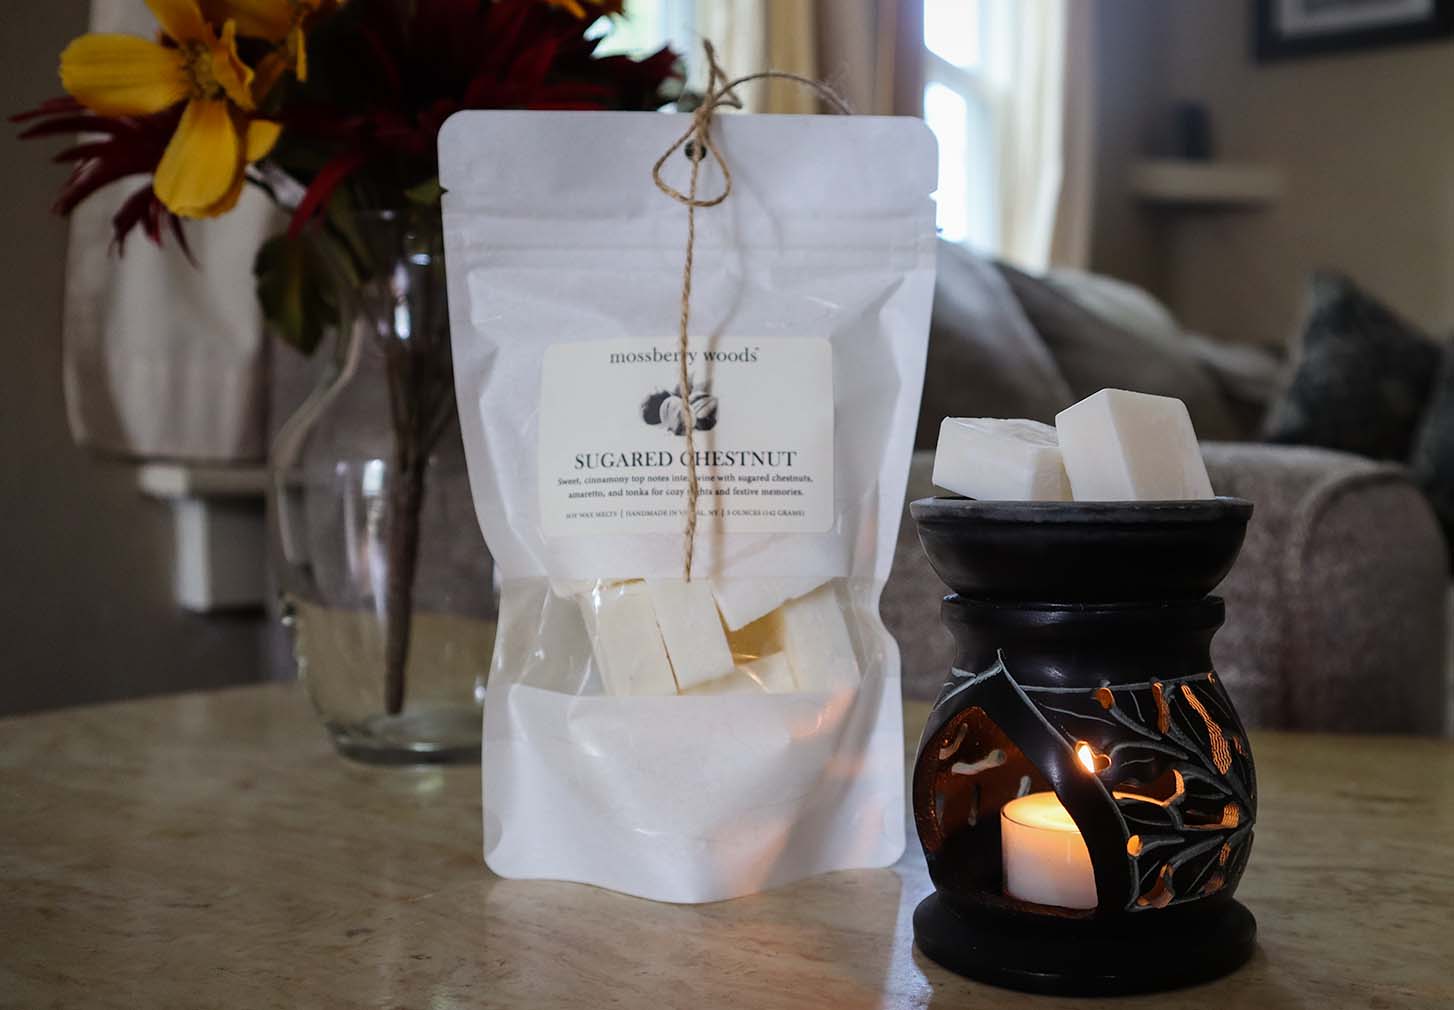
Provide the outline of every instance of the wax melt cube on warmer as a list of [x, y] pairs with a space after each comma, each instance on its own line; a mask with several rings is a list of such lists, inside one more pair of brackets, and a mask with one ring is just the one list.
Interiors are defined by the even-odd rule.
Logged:
[[594, 656], [607, 694], [620, 696], [677, 694], [677, 686], [650, 596], [643, 582], [626, 582], [576, 597], [589, 632]]
[[1029, 501], [1033, 500], [1070, 501], [1071, 489], [1063, 465], [1055, 428], [1035, 421], [1022, 419], [945, 418], [941, 425], [932, 478], [934, 485], [954, 493], [981, 500]]
[[1187, 409], [1179, 399], [1106, 388], [1059, 413], [1056, 420], [1060, 449], [1075, 500], [1106, 501], [1206, 499], [1214, 494]]
[[685, 691], [733, 673], [734, 661], [709, 583], [705, 581], [647, 580], [646, 587], [677, 683]]

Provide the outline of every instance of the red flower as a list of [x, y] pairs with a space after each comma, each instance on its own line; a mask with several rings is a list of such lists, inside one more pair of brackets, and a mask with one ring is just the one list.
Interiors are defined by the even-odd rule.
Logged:
[[[307, 175], [308, 193], [294, 215], [294, 232], [326, 204], [338, 187], [357, 175], [369, 179], [371, 191], [401, 193], [437, 177], [437, 135], [446, 118], [459, 110], [491, 108], [556, 109], [647, 109], [662, 104], [664, 84], [678, 76], [676, 55], [666, 48], [640, 62], [623, 56], [595, 58], [598, 40], [586, 36], [588, 24], [565, 10], [536, 0], [419, 0], [407, 9], [392, 0], [351, 0], [340, 15], [314, 35], [315, 66], [325, 62], [331, 70], [318, 71], [283, 113], [284, 141], [279, 160], [286, 165], [302, 150], [317, 168]], [[368, 79], [354, 81], [363, 69]]]
[[186, 242], [180, 219], [164, 207], [153, 191], [151, 178], [175, 132], [183, 109], [181, 105], [157, 114], [140, 117], [110, 117], [91, 112], [69, 97], [50, 100], [35, 108], [11, 117], [11, 122], [32, 124], [20, 133], [21, 139], [79, 135], [77, 141], [54, 156], [54, 161], [73, 165], [53, 209], [64, 216], [102, 187], [127, 177], [145, 175], [148, 180], [124, 202], [112, 219], [114, 240], [119, 248], [131, 230], [140, 224], [150, 240], [160, 243], [163, 225], [169, 228], [185, 251]]

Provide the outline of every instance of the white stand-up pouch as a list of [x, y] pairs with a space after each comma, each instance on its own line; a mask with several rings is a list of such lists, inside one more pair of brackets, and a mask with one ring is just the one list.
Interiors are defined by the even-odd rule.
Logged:
[[[733, 178], [728, 199], [697, 211], [685, 389], [677, 350], [688, 211], [654, 184], [652, 165], [687, 129], [687, 117], [652, 113], [480, 111], [456, 114], [440, 133], [440, 161], [456, 386], [474, 504], [503, 583], [499, 629], [484, 706], [483, 785], [485, 862], [502, 877], [575, 880], [664, 901], [707, 902], [757, 891], [830, 870], [891, 865], [904, 850], [904, 773], [898, 649], [877, 615], [899, 524], [923, 375], [934, 272], [936, 145], [921, 121], [887, 117], [718, 115], [710, 130]], [[699, 486], [692, 580], [683, 580], [688, 411]], [[691, 161], [679, 150], [663, 166], [664, 181], [685, 193]], [[721, 193], [725, 179], [714, 157], [701, 162], [699, 192]]]

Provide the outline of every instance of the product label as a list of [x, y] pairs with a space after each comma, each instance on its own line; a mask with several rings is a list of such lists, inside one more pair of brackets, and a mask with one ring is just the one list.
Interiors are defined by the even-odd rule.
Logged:
[[690, 388], [680, 389], [676, 338], [612, 340], [551, 345], [544, 356], [539, 412], [538, 473], [542, 528], [547, 536], [674, 532], [683, 529], [687, 496], [686, 411], [695, 418], [694, 439], [697, 464], [699, 533], [822, 533], [834, 523], [834, 400], [831, 344], [823, 338], [693, 340], [687, 358]]

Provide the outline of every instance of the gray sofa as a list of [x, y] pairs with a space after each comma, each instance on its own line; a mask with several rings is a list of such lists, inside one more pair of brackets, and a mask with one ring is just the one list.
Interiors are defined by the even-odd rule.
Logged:
[[[1203, 449], [1216, 491], [1253, 500], [1256, 508], [1238, 564], [1217, 591], [1227, 601], [1227, 623], [1214, 641], [1214, 664], [1248, 726], [1333, 731], [1445, 734], [1449, 697], [1445, 671], [1447, 561], [1442, 536], [1426, 501], [1401, 469], [1323, 450], [1209, 442]], [[905, 696], [931, 700], [942, 684], [953, 657], [951, 642], [939, 623], [939, 602], [946, 591], [924, 557], [906, 509], [903, 516], [894, 567], [881, 605], [885, 620], [901, 646]], [[932, 495], [932, 453], [918, 452], [913, 460], [908, 499]]]
[[[1444, 734], [1454, 730], [1445, 654], [1448, 635], [1448, 552], [1431, 508], [1403, 469], [1336, 452], [1242, 442], [1209, 442], [1203, 450], [1216, 492], [1251, 499], [1256, 509], [1239, 562], [1218, 591], [1227, 601], [1228, 621], [1214, 642], [1214, 662], [1247, 724], [1259, 727], [1333, 731]], [[907, 500], [933, 495], [931, 435], [942, 416], [1041, 416], [1078, 389], [1045, 380], [1067, 338], [1062, 327], [1058, 346], [1035, 346], [1036, 332], [990, 266], [953, 251], [942, 257], [930, 359], [938, 379], [926, 385], [919, 446], [911, 470]], [[931, 699], [942, 683], [953, 655], [948, 637], [937, 622], [942, 585], [927, 564], [905, 510], [892, 577], [884, 593], [883, 614], [903, 651], [905, 695]], [[1123, 364], [1116, 385], [1174, 396], [1175, 389], [1146, 388], [1136, 362], [1151, 353], [1144, 342]], [[1001, 382], [1001, 370], [1017, 368], [1017, 356], [1036, 377], [1023, 370]]]

